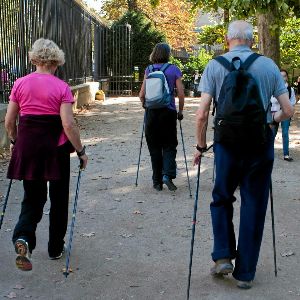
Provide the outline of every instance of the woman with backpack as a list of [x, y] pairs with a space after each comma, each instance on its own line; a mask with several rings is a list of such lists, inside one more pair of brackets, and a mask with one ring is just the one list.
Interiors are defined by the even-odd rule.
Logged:
[[[288, 119], [281, 122], [282, 135], [283, 151], [283, 158], [284, 160], [289, 162], [293, 161], [293, 159], [289, 154], [289, 128], [291, 119]], [[289, 93], [289, 98], [292, 105], [294, 106], [296, 102], [296, 98], [294, 90], [289, 84], [288, 86], [288, 73], [286, 70], [282, 69], [281, 68], [280, 72], [284, 80]], [[272, 105], [271, 108], [272, 114], [280, 110], [280, 105], [275, 97], [272, 97], [271, 100]], [[275, 135], [276, 137], [279, 126], [279, 122], [278, 124], [274, 125], [273, 129], [274, 133], [274, 137]]]
[[[171, 49], [169, 45], [165, 43], [158, 43], [154, 48], [150, 56], [151, 65], [146, 68], [144, 79], [139, 95], [142, 104], [145, 109], [145, 134], [148, 147], [150, 153], [153, 173], [152, 177], [154, 190], [161, 191], [164, 183], [171, 192], [177, 189], [172, 180], [176, 178], [176, 157], [178, 141], [177, 140], [177, 119], [181, 121], [183, 119], [184, 95], [184, 90], [181, 78], [182, 74], [178, 67], [168, 63], [171, 55]], [[175, 98], [175, 87], [179, 101], [179, 112], [176, 111]]]

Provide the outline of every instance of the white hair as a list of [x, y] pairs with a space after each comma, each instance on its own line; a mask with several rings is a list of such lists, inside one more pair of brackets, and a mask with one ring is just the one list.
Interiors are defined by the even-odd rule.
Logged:
[[253, 26], [247, 22], [242, 20], [238, 20], [230, 23], [228, 27], [227, 38], [230, 40], [235, 39], [239, 39], [248, 41], [252, 41], [253, 37]]
[[54, 65], [59, 66], [64, 64], [65, 62], [65, 56], [63, 51], [58, 47], [56, 43], [51, 40], [42, 38], [36, 40], [33, 45], [31, 50], [29, 52], [29, 58], [31, 62], [35, 65]]

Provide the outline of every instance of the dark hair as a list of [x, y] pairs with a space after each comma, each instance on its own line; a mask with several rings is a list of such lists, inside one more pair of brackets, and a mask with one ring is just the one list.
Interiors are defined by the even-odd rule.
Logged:
[[280, 72], [285, 72], [287, 77], [288, 77], [288, 73], [287, 70], [283, 69], [280, 69]]
[[171, 50], [170, 46], [166, 43], [160, 43], [156, 44], [149, 58], [152, 63], [166, 63], [168, 62], [170, 58]]

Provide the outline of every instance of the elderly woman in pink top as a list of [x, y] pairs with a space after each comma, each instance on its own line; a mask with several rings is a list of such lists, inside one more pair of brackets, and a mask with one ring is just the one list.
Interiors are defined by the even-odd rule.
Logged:
[[[57, 259], [61, 257], [64, 250], [64, 238], [67, 228], [70, 169], [70, 152], [76, 150], [82, 168], [86, 167], [88, 158], [85, 153], [85, 148], [81, 143], [79, 131], [74, 120], [72, 106], [74, 100], [69, 87], [66, 83], [54, 76], [57, 67], [64, 64], [64, 53], [53, 41], [41, 38], [34, 43], [29, 55], [32, 64], [36, 66], [36, 71], [15, 81], [11, 93], [5, 121], [6, 129], [11, 140], [12, 157], [9, 165], [7, 177], [11, 179], [23, 180], [24, 194], [19, 220], [13, 234], [13, 241], [17, 255], [16, 264], [19, 269], [27, 271], [32, 269], [30, 257], [36, 245], [36, 238], [35, 234], [36, 228], [42, 217], [44, 204], [47, 200], [47, 182], [49, 182], [49, 196], [51, 201], [48, 251], [50, 259]], [[15, 122], [19, 116], [18, 128]]]

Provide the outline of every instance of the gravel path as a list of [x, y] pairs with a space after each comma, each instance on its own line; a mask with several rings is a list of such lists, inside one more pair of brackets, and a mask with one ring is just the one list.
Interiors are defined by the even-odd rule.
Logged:
[[[139, 182], [135, 188], [135, 180], [143, 114], [137, 98], [111, 98], [103, 104], [94, 103], [89, 110], [78, 113], [77, 118], [90, 159], [88, 167], [82, 177], [71, 260], [72, 273], [66, 280], [61, 271], [64, 266], [64, 260], [50, 261], [47, 256], [48, 214], [49, 206], [47, 202], [44, 211], [45, 215], [37, 230], [37, 247], [33, 254], [33, 271], [26, 273], [17, 270], [14, 265], [15, 254], [10, 239], [19, 213], [22, 190], [21, 182], [14, 182], [12, 188], [4, 223], [0, 235], [0, 298], [7, 296], [18, 299], [52, 299], [155, 300], [169, 300], [186, 299], [186, 291], [191, 233], [191, 221], [194, 199], [189, 197], [180, 133], [178, 127], [178, 176], [175, 182], [178, 187], [177, 191], [173, 193], [164, 188], [162, 192], [157, 192], [152, 189], [150, 160], [145, 140], [143, 146]], [[276, 140], [276, 156], [273, 177], [275, 216], [277, 239], [278, 277], [274, 278], [271, 219], [269, 209], [267, 213], [264, 237], [254, 287], [247, 291], [238, 290], [231, 275], [222, 280], [212, 279], [209, 273], [211, 265], [212, 234], [209, 207], [211, 199], [213, 156], [211, 152], [206, 154], [201, 167], [200, 188], [191, 289], [191, 299], [220, 299], [224, 300], [259, 299], [300, 299], [300, 188], [299, 184], [300, 172], [300, 115], [296, 113], [291, 130], [291, 154], [294, 158], [294, 162], [288, 163], [282, 159], [280, 131]], [[195, 191], [196, 169], [191, 166], [195, 140], [195, 129], [194, 122], [198, 99], [187, 99], [184, 117], [182, 123], [193, 196]], [[3, 160], [0, 164], [0, 207], [9, 181], [5, 177], [7, 161]], [[72, 156], [70, 217], [72, 212], [77, 172], [77, 158]], [[237, 196], [235, 223], [238, 229], [239, 196]], [[211, 141], [212, 135], [211, 129], [207, 137]]]

